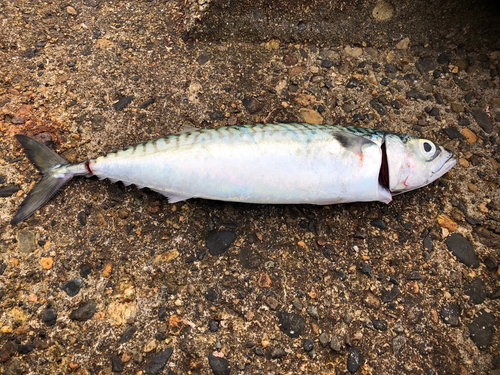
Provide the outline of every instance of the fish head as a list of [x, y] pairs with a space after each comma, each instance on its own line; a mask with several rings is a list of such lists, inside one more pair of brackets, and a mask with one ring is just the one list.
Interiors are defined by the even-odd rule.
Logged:
[[453, 154], [442, 147], [429, 140], [408, 135], [392, 134], [387, 134], [385, 138], [385, 144], [389, 177], [389, 189], [393, 195], [402, 193], [422, 187], [431, 183], [449, 171], [456, 163], [456, 159], [453, 158]]

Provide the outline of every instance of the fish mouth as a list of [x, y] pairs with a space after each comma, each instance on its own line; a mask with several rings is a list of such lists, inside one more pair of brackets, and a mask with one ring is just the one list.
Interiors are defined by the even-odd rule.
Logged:
[[434, 180], [439, 178], [445, 174], [452, 168], [456, 165], [457, 160], [453, 157], [453, 153], [448, 153], [450, 154], [448, 158], [439, 169], [432, 174], [432, 177]]

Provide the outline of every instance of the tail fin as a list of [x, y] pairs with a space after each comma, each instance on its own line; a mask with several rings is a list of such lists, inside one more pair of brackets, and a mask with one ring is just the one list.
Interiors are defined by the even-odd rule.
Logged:
[[69, 162], [44, 145], [34, 139], [24, 135], [19, 134], [15, 136], [24, 149], [26, 155], [35, 166], [36, 168], [40, 170], [43, 176], [41, 180], [34, 187], [29, 193], [12, 219], [11, 224], [16, 224], [26, 219], [53, 197], [56, 192], [67, 182], [74, 176], [70, 173], [64, 174], [58, 174], [54, 173], [54, 168], [63, 165], [69, 164]]

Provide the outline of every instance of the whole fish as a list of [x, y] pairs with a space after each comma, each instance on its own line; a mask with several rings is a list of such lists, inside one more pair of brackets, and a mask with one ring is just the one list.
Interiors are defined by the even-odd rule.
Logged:
[[126, 185], [134, 184], [140, 188], [147, 187], [165, 196], [173, 203], [195, 197], [238, 202], [280, 204], [295, 204], [304, 203], [322, 205], [360, 201], [378, 201], [389, 203], [393, 195], [409, 191], [427, 185], [443, 175], [455, 165], [456, 161], [451, 153], [429, 140], [416, 137], [363, 128], [325, 125], [297, 124], [269, 124], [220, 127], [212, 129], [192, 129], [79, 163], [72, 164], [39, 142], [25, 135], [15, 135], [28, 157], [43, 174], [41, 181], [30, 191], [11, 221], [13, 225], [27, 218], [48, 201], [61, 187], [75, 176], [107, 178], [113, 182], [121, 181]]

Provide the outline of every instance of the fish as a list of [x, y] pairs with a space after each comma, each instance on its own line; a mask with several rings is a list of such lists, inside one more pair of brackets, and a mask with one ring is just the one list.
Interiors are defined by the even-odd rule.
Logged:
[[17, 224], [30, 216], [52, 198], [58, 190], [75, 176], [106, 178], [113, 183], [121, 180], [125, 186], [133, 184], [140, 188], [146, 187], [167, 197], [170, 204], [194, 198], [261, 204], [304, 204], [327, 205], [340, 203], [378, 201], [389, 204], [393, 196], [428, 185], [449, 171], [456, 163], [452, 153], [429, 140], [410, 135], [406, 135], [359, 127], [297, 123], [280, 123], [228, 126], [206, 129], [189, 128], [174, 134], [79, 163], [71, 163], [35, 139], [21, 134], [15, 135], [29, 159], [42, 174], [42, 178], [28, 194], [11, 220], [11, 224]]

